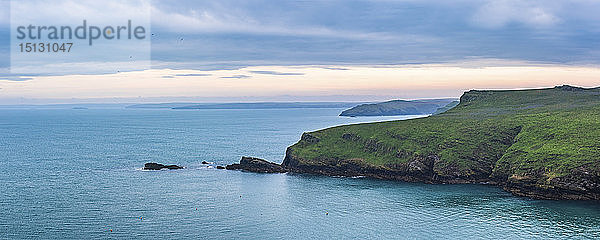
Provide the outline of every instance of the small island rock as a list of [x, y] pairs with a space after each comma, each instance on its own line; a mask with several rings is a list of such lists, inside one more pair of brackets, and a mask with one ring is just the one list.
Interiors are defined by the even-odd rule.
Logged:
[[262, 159], [251, 157], [242, 157], [239, 164], [235, 164], [227, 165], [226, 168], [228, 170], [241, 170], [253, 172], [266, 173], [284, 173], [288, 171], [279, 164], [273, 163]]
[[143, 169], [146, 170], [154, 170], [169, 169], [173, 170], [174, 169], [183, 169], [183, 167], [175, 165], [165, 165], [157, 163], [146, 163]]

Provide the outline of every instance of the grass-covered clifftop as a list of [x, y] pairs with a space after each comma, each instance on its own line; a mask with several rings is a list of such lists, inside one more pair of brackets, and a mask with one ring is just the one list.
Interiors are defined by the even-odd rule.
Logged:
[[426, 118], [398, 121], [340, 126], [304, 134], [299, 142], [289, 148], [283, 165], [295, 171], [335, 175], [364, 175], [373, 177], [416, 181], [453, 183], [468, 182], [495, 182], [516, 194], [542, 198], [571, 199], [600, 199], [600, 88], [586, 89], [567, 86], [545, 89], [500, 91], [470, 91], [463, 94], [458, 105], [446, 112]]

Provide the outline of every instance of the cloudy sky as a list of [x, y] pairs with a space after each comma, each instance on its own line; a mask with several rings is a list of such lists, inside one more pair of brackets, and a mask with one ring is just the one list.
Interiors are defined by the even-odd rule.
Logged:
[[73, 99], [120, 99], [142, 101], [146, 99], [176, 100], [188, 99], [234, 101], [238, 99], [278, 100], [285, 96], [296, 96], [298, 100], [333, 100], [335, 95], [345, 100], [403, 98], [456, 97], [463, 91], [475, 88], [508, 88], [543, 87], [566, 83], [591, 87], [600, 85], [600, 26], [600, 1], [586, 0], [557, 1], [475, 0], [438, 1], [420, 0], [322, 0], [272, 1], [268, 0], [170, 1], [120, 1], [120, 5], [106, 4], [104, 8], [93, 1], [25, 1], [34, 9], [44, 9], [44, 14], [35, 14], [41, 18], [55, 19], [51, 12], [67, 18], [64, 9], [76, 9], [90, 20], [108, 13], [117, 16], [131, 14], [128, 9], [144, 6], [151, 12], [151, 69], [130, 71], [125, 68], [118, 71], [102, 64], [102, 59], [78, 59], [77, 64], [53, 62], [54, 73], [26, 74], [10, 73], [10, 1], [0, 0], [0, 81], [0, 104], [38, 102], [44, 99], [50, 102], [67, 102]]

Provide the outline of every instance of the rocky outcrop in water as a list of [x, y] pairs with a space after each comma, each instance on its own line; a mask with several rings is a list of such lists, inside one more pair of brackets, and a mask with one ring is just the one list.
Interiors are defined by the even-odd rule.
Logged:
[[251, 157], [242, 157], [239, 164], [232, 164], [225, 167], [228, 170], [240, 170], [252, 172], [265, 173], [283, 173], [288, 171], [285, 168], [278, 164], [267, 161], [262, 159]]
[[168, 169], [172, 170], [179, 169], [183, 169], [183, 167], [176, 165], [165, 165], [157, 163], [146, 163], [143, 169], [146, 170], [157, 170]]

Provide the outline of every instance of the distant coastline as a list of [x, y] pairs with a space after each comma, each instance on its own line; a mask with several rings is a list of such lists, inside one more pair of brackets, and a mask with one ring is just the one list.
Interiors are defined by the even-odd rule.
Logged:
[[[341, 113], [340, 116], [348, 116], [352, 117], [363, 116], [387, 116], [410, 115], [429, 115], [437, 112], [441, 113], [444, 110], [439, 110], [453, 103], [458, 103], [457, 99], [451, 98], [446, 99], [434, 99], [412, 100], [395, 100], [377, 103], [361, 104], [346, 110]], [[446, 110], [451, 109], [450, 108], [444, 109]]]
[[249, 102], [247, 103], [167, 103], [145, 104], [137, 104], [128, 106], [125, 108], [154, 109], [168, 109], [181, 110], [204, 109], [273, 109], [296, 108], [348, 108], [353, 107], [359, 104], [363, 104], [365, 102]]

